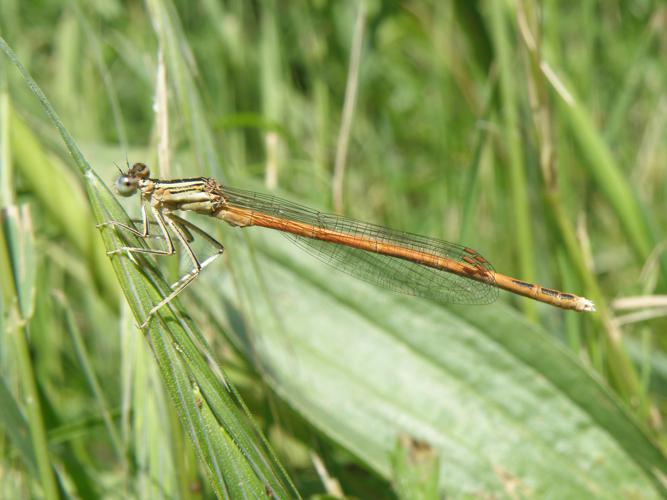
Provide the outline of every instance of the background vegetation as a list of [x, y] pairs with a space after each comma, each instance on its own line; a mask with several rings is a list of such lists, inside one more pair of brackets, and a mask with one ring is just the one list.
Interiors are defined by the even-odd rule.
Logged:
[[[0, 496], [161, 497], [290, 497], [323, 494], [366, 498], [505, 497], [665, 497], [667, 434], [663, 426], [667, 369], [663, 337], [667, 282], [666, 225], [666, 8], [659, 2], [490, 1], [282, 2], [146, 0], [140, 1], [0, 1], [0, 32], [63, 120], [61, 131], [8, 57], [0, 62], [0, 280], [3, 298], [0, 320]], [[104, 251], [121, 244], [118, 234], [96, 228], [97, 222], [127, 217], [105, 187], [126, 162], [145, 161], [159, 177], [212, 176], [231, 185], [279, 194], [313, 207], [465, 244], [480, 251], [498, 271], [595, 299], [598, 314], [567, 313], [505, 293], [491, 306], [446, 306], [381, 290], [336, 272], [266, 231], [232, 229], [191, 217], [225, 244], [225, 252], [144, 335], [136, 327], [178, 266], [164, 259], [142, 261], [144, 273], [129, 258], [107, 258]], [[122, 204], [136, 218], [137, 200]]]

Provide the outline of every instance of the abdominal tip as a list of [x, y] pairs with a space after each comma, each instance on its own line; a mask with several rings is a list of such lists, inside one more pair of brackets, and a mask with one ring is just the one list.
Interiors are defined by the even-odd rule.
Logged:
[[581, 299], [580, 297], [577, 305], [577, 309], [578, 311], [587, 312], [595, 312], [596, 310], [594, 303], [590, 300], [582, 297]]

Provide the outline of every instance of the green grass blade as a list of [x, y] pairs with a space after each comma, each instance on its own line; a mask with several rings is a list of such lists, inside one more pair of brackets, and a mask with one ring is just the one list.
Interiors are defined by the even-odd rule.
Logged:
[[[513, 60], [514, 52], [509, 41], [507, 9], [504, 2], [489, 2], [491, 31], [495, 44], [499, 67], [499, 91], [501, 98], [502, 131], [508, 152], [510, 195], [512, 201], [513, 237], [517, 247], [518, 273], [530, 282], [535, 280], [535, 264], [533, 236], [531, 225], [531, 209], [528, 198], [529, 187], [527, 183], [519, 122], [519, 103], [517, 96], [522, 84], [516, 78], [516, 66]], [[522, 305], [531, 317], [535, 317], [535, 304], [527, 300]]]
[[[560, 108], [586, 161], [581, 162], [580, 166], [590, 174], [612, 208], [630, 244], [641, 262], [645, 262], [656, 245], [650, 228], [656, 225], [638, 199], [632, 187], [632, 183], [622, 171], [602, 135], [594, 124], [589, 112], [575, 96], [572, 86], [566, 85], [557, 78], [558, 73], [550, 68], [549, 75]], [[663, 280], [667, 275], [667, 268], [663, 259], [661, 259]]]
[[52, 123], [57, 129], [81, 173], [84, 173], [90, 170], [90, 166], [85, 159], [76, 143], [69, 133], [46, 97], [42, 91], [18, 59], [13, 50], [9, 47], [4, 38], [0, 37], [0, 48], [15, 66], [21, 74], [24, 80], [34, 95], [39, 101]]
[[98, 379], [95, 373], [92, 359], [86, 347], [81, 333], [72, 315], [72, 311], [65, 297], [59, 296], [59, 299], [64, 310], [66, 325], [76, 352], [77, 357], [85, 376], [91, 391], [98, 405], [100, 414], [110, 438], [118, 460], [125, 466], [128, 466], [124, 462], [125, 454], [125, 450], [119, 433], [113, 421], [111, 408], [107, 402]]
[[[218, 495], [226, 498], [230, 480], [238, 467], [253, 473], [244, 478], [249, 485], [258, 480], [266, 487], [270, 487], [278, 498], [289, 498], [297, 494], [254, 425], [250, 417], [230, 385], [199, 333], [194, 331], [181, 312], [172, 312], [171, 306], [180, 311], [174, 300], [168, 307], [163, 308], [149, 324], [145, 333], [158, 362], [165, 385], [175, 404], [180, 419], [206, 469], [210, 483]], [[148, 311], [168, 290], [168, 286], [159, 275], [153, 274], [149, 262], [142, 273], [127, 257], [114, 258], [114, 266], [121, 282], [121, 286], [138, 322], [143, 321]], [[91, 172], [87, 177], [93, 206], [99, 220], [129, 220], [111, 194]], [[221, 450], [219, 443], [219, 429], [207, 425], [193, 391], [193, 386], [197, 386], [218, 420], [218, 426], [231, 436], [236, 446], [230, 450]], [[122, 243], [113, 232], [104, 230], [102, 234], [108, 248], [118, 248]], [[234, 468], [223, 469], [223, 463], [228, 463], [229, 456], [233, 457]]]
[[33, 309], [35, 256], [33, 227], [28, 210], [20, 210], [16, 205], [10, 205], [0, 211], [0, 258], [2, 265], [8, 272], [3, 279], [3, 288], [10, 286], [3, 294], [5, 301], [4, 310], [8, 311], [8, 317], [11, 322], [4, 332], [3, 344], [10, 349], [11, 356], [16, 368], [16, 376], [27, 402], [26, 411], [31, 443], [42, 493], [47, 498], [58, 498], [58, 489], [54, 474], [43, 415], [39, 400], [34, 365], [29, 352], [28, 338], [30, 321]]
[[30, 442], [27, 437], [30, 432], [27, 421], [21, 412], [19, 405], [8, 388], [4, 379], [0, 379], [0, 425], [10, 440], [12, 444], [27, 467], [31, 474], [38, 474], [37, 464], [34, 452]]

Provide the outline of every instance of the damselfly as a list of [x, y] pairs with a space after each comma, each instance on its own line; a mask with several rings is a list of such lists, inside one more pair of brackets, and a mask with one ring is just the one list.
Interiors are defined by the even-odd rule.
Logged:
[[[223, 186], [210, 177], [170, 180], [151, 179], [148, 167], [142, 163], [136, 163], [118, 177], [115, 184], [116, 192], [125, 197], [140, 193], [143, 231], [138, 230], [116, 221], [103, 224], [122, 228], [144, 239], [149, 237], [149, 213], [155, 221], [165, 242], [164, 249], [123, 246], [108, 254], [137, 253], [172, 256], [175, 252], [174, 237], [182, 244], [193, 265], [192, 270], [171, 286], [171, 292], [150, 310], [142, 326], [146, 325], [156, 312], [175, 297], [198, 276], [201, 270], [223, 252], [223, 245], [201, 229], [177, 215], [174, 211], [190, 211], [218, 218], [233, 226], [241, 227], [258, 226], [281, 231], [310, 253], [338, 269], [364, 280], [398, 292], [434, 299], [441, 302], [464, 304], [486, 304], [494, 301], [501, 289], [561, 308], [577, 311], [595, 311], [594, 304], [588, 299], [496, 273], [490, 263], [473, 249], [444, 241], [389, 229], [339, 216], [322, 213], [273, 196]], [[202, 236], [216, 247], [217, 252], [201, 263], [190, 245], [193, 233]]]

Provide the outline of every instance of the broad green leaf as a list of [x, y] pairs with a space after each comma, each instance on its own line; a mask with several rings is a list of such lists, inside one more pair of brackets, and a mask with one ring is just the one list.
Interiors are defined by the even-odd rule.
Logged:
[[[323, 265], [290, 246], [277, 235], [265, 234], [253, 240], [261, 252], [247, 253], [235, 238], [226, 237], [228, 254], [233, 262], [234, 282], [243, 284], [241, 294], [234, 293], [231, 277], [215, 273], [215, 266], [210, 267], [203, 288], [219, 290], [228, 306], [215, 308], [216, 295], [208, 292], [208, 310], [229, 311], [224, 321], [231, 330], [236, 324], [236, 337], [251, 344], [247, 354], [253, 357], [275, 391], [310, 422], [385, 477], [392, 478], [391, 458], [397, 438], [406, 434], [431, 447], [439, 455], [440, 471], [439, 483], [442, 491], [455, 496], [463, 494], [506, 495], [514, 482], [524, 495], [578, 498], [594, 495], [613, 496], [618, 493], [653, 498], [665, 493], [664, 483], [667, 461], [653, 441], [597, 377], [551, 337], [500, 302], [491, 306], [445, 307], [414, 298], [398, 296], [354, 280]], [[248, 323], [233, 319], [241, 313]]]

